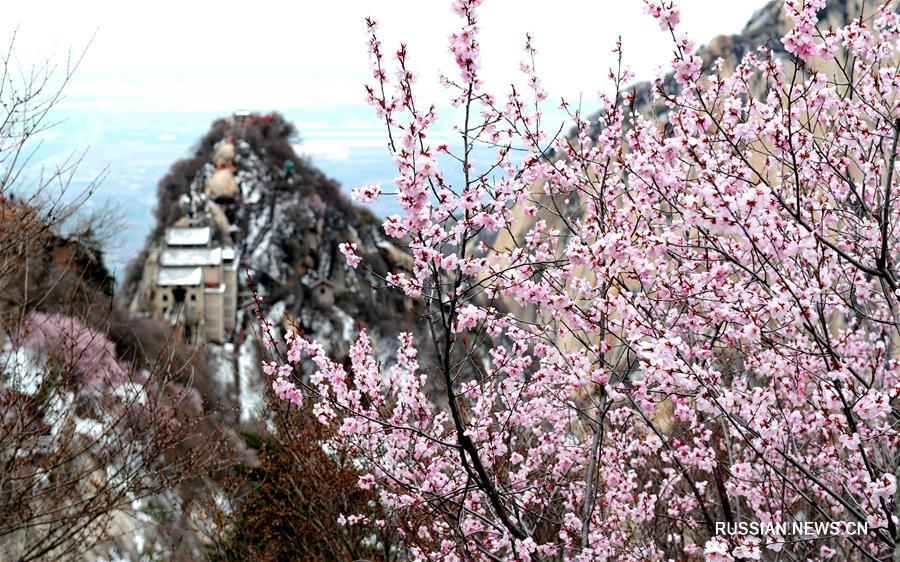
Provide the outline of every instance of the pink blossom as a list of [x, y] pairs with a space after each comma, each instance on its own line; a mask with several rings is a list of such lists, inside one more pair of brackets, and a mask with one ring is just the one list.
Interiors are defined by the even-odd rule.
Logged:
[[658, 21], [662, 31], [670, 31], [675, 29], [678, 25], [680, 21], [680, 14], [672, 2], [658, 2], [655, 0], [645, 0], [645, 9], [652, 17]]
[[887, 396], [883, 393], [876, 391], [869, 391], [860, 398], [854, 406], [853, 410], [861, 419], [870, 420], [885, 416], [891, 412], [891, 407]]
[[40, 312], [33, 312], [26, 317], [20, 336], [24, 347], [46, 354], [59, 361], [66, 367], [77, 371], [86, 390], [93, 391], [105, 386], [121, 383], [129, 379], [130, 369], [118, 360], [113, 343], [102, 333], [86, 325], [76, 318], [57, 314], [47, 314]]
[[822, 55], [825, 51], [822, 45], [818, 44], [815, 39], [817, 18], [816, 13], [825, 7], [825, 0], [784, 0], [785, 12], [793, 23], [792, 27], [782, 40], [786, 50], [805, 62], [813, 57]]
[[870, 495], [873, 499], [890, 498], [896, 493], [896, 479], [894, 475], [889, 473], [885, 473], [879, 478], [869, 483], [868, 490]]
[[735, 559], [729, 552], [728, 544], [724, 541], [717, 538], [713, 538], [706, 542], [704, 550], [704, 559], [708, 562], [730, 562]]
[[456, 314], [456, 326], [453, 331], [460, 332], [474, 328], [476, 325], [487, 317], [487, 312], [483, 309], [473, 305], [468, 305], [459, 309]]
[[290, 402], [298, 406], [302, 405], [302, 392], [291, 382], [283, 378], [279, 377], [272, 382], [272, 387], [277, 397]]
[[357, 243], [341, 243], [339, 246], [339, 251], [344, 255], [348, 265], [352, 268], [355, 269], [361, 261], [361, 257], [356, 253], [357, 247]]
[[680, 84], [689, 84], [694, 82], [699, 78], [702, 66], [702, 60], [697, 56], [688, 56], [686, 59], [673, 61], [672, 65], [675, 71], [675, 79]]
[[356, 201], [362, 203], [371, 203], [377, 201], [382, 192], [380, 184], [376, 184], [372, 185], [368, 185], [353, 189], [350, 196]]

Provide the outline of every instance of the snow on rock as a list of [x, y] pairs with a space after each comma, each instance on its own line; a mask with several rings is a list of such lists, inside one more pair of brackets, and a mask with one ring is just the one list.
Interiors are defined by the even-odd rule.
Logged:
[[245, 425], [250, 425], [259, 420], [264, 410], [266, 388], [265, 379], [260, 367], [261, 361], [258, 356], [256, 349], [258, 343], [254, 335], [245, 340], [237, 350], [237, 365], [239, 380], [240, 424]]

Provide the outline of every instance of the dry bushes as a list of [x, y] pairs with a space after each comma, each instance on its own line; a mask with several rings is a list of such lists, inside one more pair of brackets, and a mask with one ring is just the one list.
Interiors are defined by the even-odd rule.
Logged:
[[92, 551], [134, 548], [136, 532], [164, 551], [171, 552], [176, 535], [165, 527], [177, 528], [177, 520], [142, 521], [135, 511], [157, 505], [172, 513], [189, 512], [189, 489], [199, 480], [211, 477], [228, 455], [223, 455], [224, 431], [212, 416], [194, 382], [206, 378], [202, 357], [174, 341], [170, 332], [159, 325], [133, 327], [122, 313], [115, 310], [90, 251], [55, 234], [41, 217], [46, 215], [37, 208], [7, 199], [0, 207], [0, 247], [6, 248], [0, 280], [0, 555], [18, 560], [81, 559]]
[[342, 516], [364, 514], [373, 522], [383, 516], [377, 505], [375, 494], [359, 489], [356, 484], [358, 477], [348, 458], [338, 454], [328, 454], [322, 446], [325, 435], [310, 411], [279, 404], [270, 395], [269, 406], [276, 431], [268, 436], [247, 435], [261, 450], [259, 467], [238, 469], [232, 481], [232, 504], [220, 512], [220, 527], [209, 556], [217, 562], [251, 560], [259, 561], [340, 560], [395, 560], [397, 556], [396, 540], [391, 530], [370, 525], [341, 525]]

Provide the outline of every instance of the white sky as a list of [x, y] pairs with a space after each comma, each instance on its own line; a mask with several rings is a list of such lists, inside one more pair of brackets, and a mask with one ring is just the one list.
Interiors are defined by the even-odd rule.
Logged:
[[[362, 104], [361, 82], [369, 78], [363, 18], [370, 15], [379, 21], [384, 46], [392, 51], [401, 40], [409, 44], [412, 66], [420, 71], [424, 94], [437, 93], [427, 88], [439, 70], [452, 71], [445, 40], [458, 23], [445, 0], [322, 0], [215, 2], [187, 0], [172, 1], [16, 0], [4, 6], [0, 37], [3, 41], [15, 27], [19, 27], [18, 57], [34, 60], [84, 45], [96, 29], [96, 37], [83, 65], [69, 89], [67, 103], [130, 110], [194, 111], [199, 110], [231, 111], [236, 108], [332, 107]], [[626, 61], [641, 79], [651, 77], [657, 67], [671, 58], [671, 42], [643, 10], [641, 0], [485, 0], [481, 22], [484, 75], [492, 77], [491, 86], [503, 86], [516, 76], [525, 32], [532, 31], [539, 51], [537, 69], [552, 97], [591, 98], [605, 83], [615, 37], [623, 35]], [[680, 0], [684, 28], [700, 45], [717, 34], [739, 32], [752, 14], [766, 2], [761, 0]]]

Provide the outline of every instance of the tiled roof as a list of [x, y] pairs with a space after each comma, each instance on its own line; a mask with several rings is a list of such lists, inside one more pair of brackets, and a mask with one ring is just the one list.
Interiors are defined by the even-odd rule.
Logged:
[[216, 265], [222, 262], [222, 248], [170, 248], [162, 251], [160, 257], [159, 262], [163, 267], [205, 266]]
[[159, 286], [196, 286], [202, 283], [203, 276], [201, 267], [164, 267], [159, 269], [157, 282]]
[[166, 245], [171, 246], [203, 246], [209, 244], [211, 237], [211, 231], [209, 227], [174, 227], [166, 229], [165, 238]]

